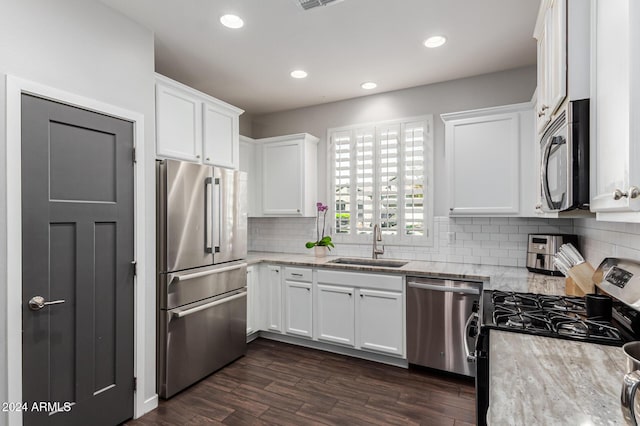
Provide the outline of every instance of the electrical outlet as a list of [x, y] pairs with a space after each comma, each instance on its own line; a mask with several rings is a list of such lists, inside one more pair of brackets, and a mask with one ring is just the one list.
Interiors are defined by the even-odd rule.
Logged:
[[455, 232], [447, 232], [448, 241], [450, 244], [454, 243], [456, 239], [456, 235]]

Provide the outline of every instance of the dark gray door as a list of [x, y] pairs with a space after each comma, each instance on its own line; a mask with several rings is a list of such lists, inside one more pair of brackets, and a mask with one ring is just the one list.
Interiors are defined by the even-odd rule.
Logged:
[[[29, 409], [24, 413], [24, 425], [115, 425], [133, 416], [133, 328], [134, 320], [133, 265], [133, 123], [28, 95], [22, 95], [22, 263], [23, 280], [22, 309], [23, 331], [23, 400]], [[35, 296], [40, 296], [46, 301], [65, 300], [34, 310], [28, 302]]]

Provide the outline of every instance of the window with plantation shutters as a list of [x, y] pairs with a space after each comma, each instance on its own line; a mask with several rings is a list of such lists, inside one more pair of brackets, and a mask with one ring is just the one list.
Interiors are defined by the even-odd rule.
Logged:
[[347, 126], [329, 130], [330, 178], [332, 187], [329, 192], [333, 197], [331, 205], [334, 209], [335, 221], [332, 231], [336, 241], [358, 243], [370, 240], [374, 224], [380, 225], [385, 242], [393, 244], [428, 244], [432, 213], [432, 190], [429, 186], [433, 168], [432, 161], [433, 143], [432, 136], [433, 120], [431, 115], [409, 119], [388, 121], [363, 125]]

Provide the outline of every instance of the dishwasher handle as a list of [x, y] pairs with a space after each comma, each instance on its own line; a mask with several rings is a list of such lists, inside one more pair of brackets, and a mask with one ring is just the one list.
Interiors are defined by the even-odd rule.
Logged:
[[427, 284], [409, 281], [407, 285], [411, 288], [426, 290], [430, 290], [444, 292], [453, 292], [461, 294], [480, 295], [480, 288], [464, 287], [443, 286], [439, 285]]

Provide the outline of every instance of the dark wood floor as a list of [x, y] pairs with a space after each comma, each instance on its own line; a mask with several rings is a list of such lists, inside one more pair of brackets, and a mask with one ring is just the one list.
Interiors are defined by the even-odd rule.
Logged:
[[466, 425], [475, 423], [475, 400], [473, 382], [422, 371], [408, 370], [353, 358], [262, 339], [258, 339], [248, 345], [247, 355], [167, 401], [161, 401], [158, 408], [137, 420], [125, 423], [130, 426], [167, 425], [262, 425], [266, 424], [293, 425], [331, 424], [338, 425]]

